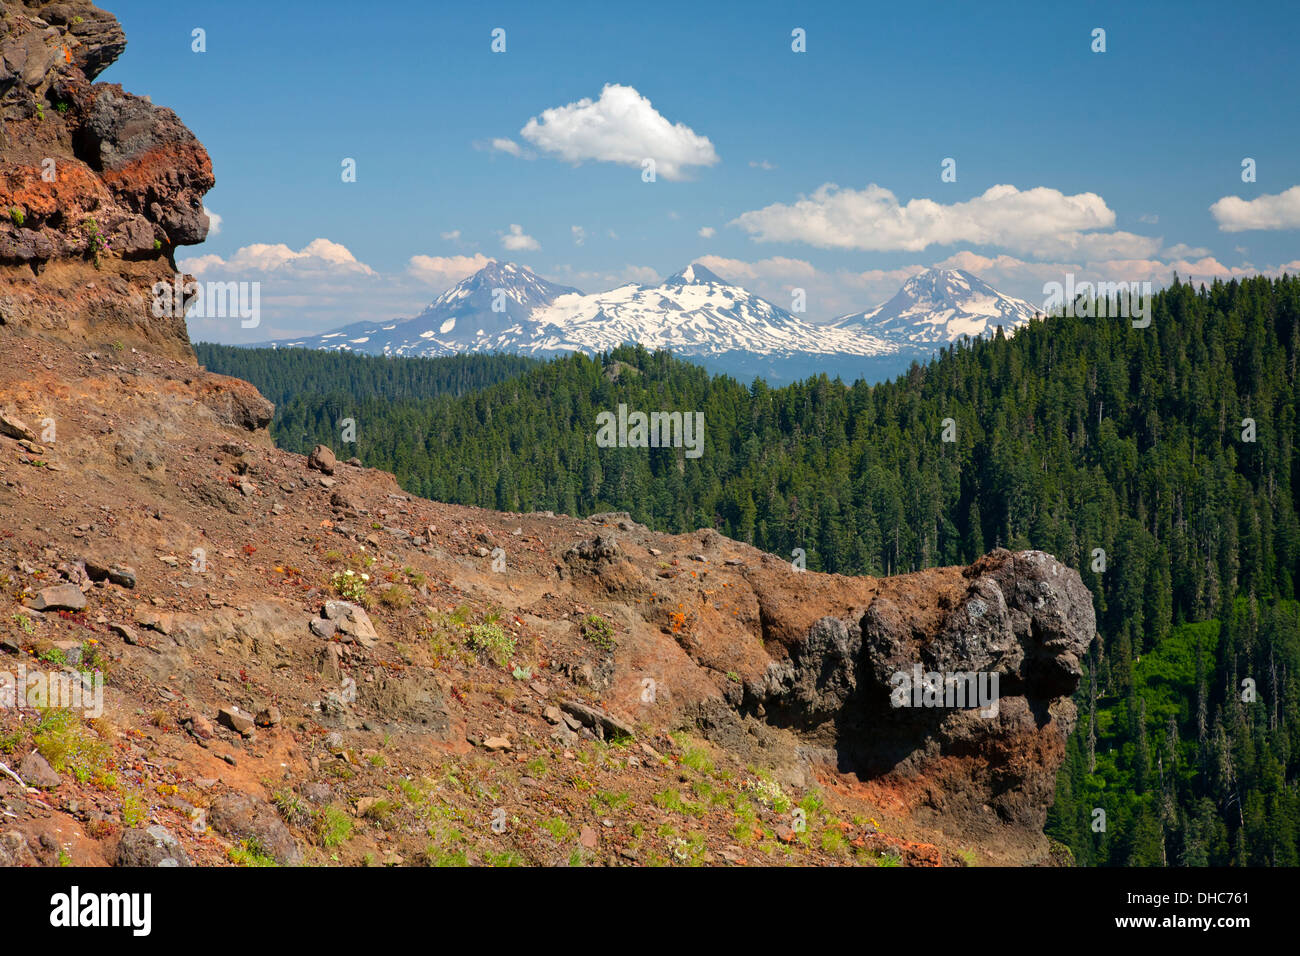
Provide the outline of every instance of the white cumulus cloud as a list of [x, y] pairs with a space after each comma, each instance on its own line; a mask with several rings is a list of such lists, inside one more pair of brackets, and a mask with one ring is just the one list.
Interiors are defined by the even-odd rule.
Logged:
[[1193, 247], [1183, 243], [1178, 243], [1161, 250], [1160, 254], [1161, 258], [1170, 259], [1187, 259], [1207, 257], [1211, 255], [1211, 250], [1201, 247]]
[[658, 284], [661, 278], [659, 272], [653, 268], [627, 264], [619, 275], [625, 280], [645, 284]]
[[413, 316], [428, 300], [428, 286], [408, 274], [387, 275], [358, 260], [345, 245], [320, 237], [297, 249], [283, 243], [256, 243], [244, 246], [225, 257], [211, 253], [178, 260], [178, 268], [202, 282], [249, 282], [257, 285], [262, 319], [257, 327], [243, 328], [237, 318], [187, 315], [190, 337], [197, 341], [236, 342], [259, 342], [332, 329], [357, 321], [378, 321]]
[[1045, 186], [1023, 190], [1011, 185], [996, 185], [968, 201], [945, 204], [921, 197], [902, 204], [891, 191], [873, 183], [857, 191], [828, 183], [791, 204], [776, 203], [741, 215], [731, 223], [744, 229], [757, 241], [800, 242], [824, 248], [918, 252], [932, 245], [948, 245], [961, 242], [1005, 247], [1038, 255], [1150, 255], [1159, 249], [1159, 240], [1118, 232], [1091, 232], [1112, 228], [1117, 216], [1095, 192], [1069, 195]]
[[206, 273], [220, 268], [225, 265], [225, 260], [219, 255], [209, 253], [197, 256], [178, 259], [178, 266], [182, 271], [197, 276], [201, 276]]
[[1264, 195], [1252, 200], [1246, 200], [1233, 196], [1223, 197], [1211, 205], [1210, 210], [1221, 231], [1232, 232], [1251, 230], [1276, 230], [1300, 228], [1300, 184], [1290, 188], [1279, 194]]
[[776, 282], [813, 279], [819, 274], [817, 269], [808, 261], [784, 257], [772, 257], [752, 262], [713, 255], [706, 255], [693, 260], [726, 280], [740, 283], [764, 280]]
[[540, 116], [531, 118], [519, 134], [538, 149], [574, 163], [590, 160], [640, 167], [645, 159], [654, 159], [657, 176], [670, 180], [683, 180], [689, 167], [715, 165], [719, 158], [710, 140], [682, 123], [672, 123], [657, 111], [646, 97], [630, 86], [607, 84], [596, 101], [584, 98], [576, 102], [543, 111]]
[[1109, 232], [1065, 233], [1022, 243], [1005, 243], [1010, 247], [1039, 257], [1059, 257], [1072, 256], [1088, 259], [1115, 258], [1137, 258], [1157, 255], [1163, 240], [1122, 231]]
[[223, 271], [231, 273], [258, 272], [265, 273], [288, 269], [298, 273], [320, 272], [374, 274], [374, 270], [362, 263], [343, 245], [324, 238], [317, 238], [298, 251], [282, 243], [269, 244], [261, 243], [251, 244], [240, 248], [228, 259], [210, 254], [183, 260], [184, 266], [195, 276]]

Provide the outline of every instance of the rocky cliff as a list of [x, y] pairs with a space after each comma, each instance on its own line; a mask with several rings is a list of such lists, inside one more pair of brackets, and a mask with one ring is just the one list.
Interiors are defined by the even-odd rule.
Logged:
[[[1055, 859], [1041, 829], [1075, 711], [1069, 700], [1095, 627], [1090, 597], [1075, 573], [1041, 552], [994, 552], [973, 565], [880, 579], [811, 574], [708, 530], [677, 536], [655, 533], [620, 513], [582, 517], [488, 512], [411, 498], [386, 474], [320, 450], [309, 459], [275, 450], [265, 433], [273, 408], [249, 385], [196, 368], [181, 323], [151, 317], [148, 286], [172, 272], [171, 249], [205, 236], [201, 196], [213, 181], [207, 154], [171, 113], [93, 79], [125, 46], [113, 17], [78, 2], [4, 6], [2, 202], [18, 212], [0, 226], [0, 705], [0, 837], [0, 864], [497, 863], [1046, 863]], [[46, 698], [13, 698], [18, 674], [42, 687], [103, 685], [101, 705], [49, 712]], [[40, 177], [45, 158], [54, 157], [58, 179]]]
[[183, 359], [191, 355], [181, 316], [154, 316], [150, 307], [154, 282], [174, 280], [176, 247], [203, 242], [209, 225], [201, 199], [214, 183], [210, 159], [200, 143], [173, 112], [111, 84], [93, 82], [125, 49], [126, 39], [115, 17], [82, 0], [0, 4], [0, 252], [0, 324], [75, 336], [89, 344], [149, 346], [155, 352]]

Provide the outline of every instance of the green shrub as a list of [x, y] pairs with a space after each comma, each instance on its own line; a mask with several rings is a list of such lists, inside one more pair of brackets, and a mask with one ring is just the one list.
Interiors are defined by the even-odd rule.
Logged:
[[327, 848], [333, 848], [341, 845], [352, 837], [353, 821], [345, 812], [331, 806], [323, 809], [317, 817], [317, 833], [322, 845]]
[[378, 595], [379, 603], [385, 607], [396, 610], [406, 609], [412, 602], [412, 596], [409, 590], [401, 585], [393, 584], [381, 590]]
[[497, 623], [483, 623], [472, 626], [466, 642], [471, 649], [486, 656], [499, 666], [505, 667], [515, 650], [516, 638], [508, 633]]
[[367, 585], [370, 575], [363, 573], [358, 574], [355, 570], [348, 569], [343, 571], [336, 572], [332, 575], [330, 584], [335, 593], [348, 600], [363, 604], [367, 601]]
[[34, 733], [34, 741], [38, 752], [43, 756], [53, 769], [59, 772], [70, 771], [80, 780], [87, 780], [94, 772], [103, 768], [107, 760], [109, 749], [107, 744], [95, 738], [84, 725], [79, 715], [72, 711], [61, 709], [48, 709], [42, 715]]
[[614, 630], [611, 623], [599, 615], [594, 613], [586, 616], [579, 624], [579, 630], [582, 637], [590, 643], [605, 651], [613, 651], [617, 646], [614, 636]]
[[228, 857], [233, 864], [245, 867], [276, 867], [280, 865], [268, 854], [264, 850], [256, 839], [241, 840], [238, 846], [231, 847], [228, 851]]

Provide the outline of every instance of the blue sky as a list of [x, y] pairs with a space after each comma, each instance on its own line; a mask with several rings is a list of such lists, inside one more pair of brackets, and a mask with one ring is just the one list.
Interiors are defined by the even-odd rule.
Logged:
[[[1042, 285], [1070, 270], [1082, 277], [1165, 281], [1174, 268], [1201, 277], [1300, 269], [1300, 108], [1291, 43], [1300, 22], [1296, 4], [1094, 3], [727, 4], [347, 3], [168, 3], [107, 0], [128, 34], [128, 51], [101, 78], [175, 109], [212, 155], [217, 184], [206, 198], [220, 229], [179, 258], [200, 277], [262, 281], [264, 327], [191, 329], [202, 338], [244, 341], [410, 314], [488, 257], [518, 261], [554, 280], [592, 291], [672, 273], [695, 259], [787, 307], [793, 286], [808, 289], [808, 318], [822, 320], [878, 304], [912, 272], [937, 264], [969, 268], [1006, 292], [1040, 302]], [[643, 182], [640, 153], [656, 154], [656, 181]], [[344, 157], [357, 160], [357, 182], [340, 180]], [[940, 181], [943, 159], [956, 159], [956, 182]], [[491, 52], [493, 28], [505, 29], [506, 52]], [[193, 29], [206, 30], [206, 53], [191, 51]], [[794, 28], [806, 30], [806, 53], [791, 51]], [[1256, 182], [1241, 181], [1245, 157], [1256, 161]], [[1092, 52], [1094, 28], [1105, 29], [1106, 52]]]

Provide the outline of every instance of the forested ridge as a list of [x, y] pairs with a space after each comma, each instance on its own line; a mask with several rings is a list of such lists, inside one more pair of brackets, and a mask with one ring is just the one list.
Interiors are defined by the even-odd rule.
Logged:
[[[1296, 367], [1300, 350], [1300, 279], [1262, 277], [1194, 289], [1178, 282], [1155, 296], [1150, 327], [1138, 330], [1122, 318], [1052, 317], [1004, 337], [956, 345], [895, 381], [871, 386], [816, 378], [778, 389], [716, 377], [668, 355], [628, 347], [594, 359], [577, 354], [455, 396], [379, 395], [346, 375], [308, 374], [320, 390], [297, 393], [278, 413], [272, 431], [281, 445], [299, 452], [319, 440], [393, 472], [408, 491], [442, 500], [513, 511], [551, 510], [573, 514], [615, 509], [668, 532], [708, 526], [782, 556], [803, 548], [810, 569], [877, 575], [970, 561], [995, 546], [1043, 549], [1078, 569], [1095, 599], [1099, 631], [1078, 696], [1080, 715], [1046, 830], [1086, 864], [1205, 865], [1296, 865], [1300, 858], [1300, 614], [1295, 591], [1300, 549], [1297, 515]], [[632, 410], [704, 412], [704, 455], [688, 460], [681, 449], [598, 448], [595, 416], [622, 403]], [[356, 419], [356, 447], [339, 445], [339, 421]]]
[[432, 360], [420, 358], [378, 358], [339, 351], [325, 351], [302, 348], [254, 349], [200, 342], [193, 346], [199, 364], [219, 373], [232, 375], [252, 383], [278, 407], [295, 397], [339, 391], [393, 400], [426, 398], [442, 394], [459, 395], [510, 378], [538, 364], [537, 360], [522, 356], [506, 355], [475, 356], [461, 355]]

